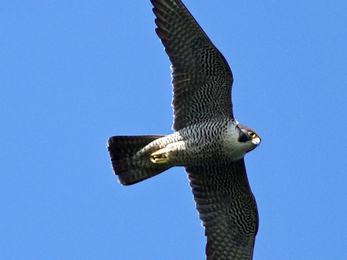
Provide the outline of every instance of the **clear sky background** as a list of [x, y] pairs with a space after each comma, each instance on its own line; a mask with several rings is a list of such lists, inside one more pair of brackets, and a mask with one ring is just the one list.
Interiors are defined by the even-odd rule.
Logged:
[[[136, 260], [204, 259], [205, 238], [184, 169], [177, 167], [147, 181], [128, 187], [121, 186], [112, 172], [106, 148], [106, 138], [115, 135], [170, 134], [172, 123], [170, 63], [154, 31], [154, 17], [149, 0], [133, 1], [41, 1], [11, 1], [1, 1], [0, 16], [0, 215], [0, 254], [2, 259], [109, 259]], [[227, 60], [234, 74], [233, 99], [235, 116], [238, 121], [255, 129], [262, 137], [261, 145], [245, 157], [249, 180], [257, 201], [260, 215], [260, 226], [256, 241], [254, 260], [347, 259], [347, 182], [346, 173], [347, 133], [347, 2], [342, 0], [275, 1], [185, 0], [186, 5]]]

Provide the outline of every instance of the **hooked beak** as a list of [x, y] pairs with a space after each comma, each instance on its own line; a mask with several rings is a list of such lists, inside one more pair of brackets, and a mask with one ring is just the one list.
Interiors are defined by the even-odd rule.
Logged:
[[258, 146], [259, 145], [261, 141], [260, 137], [257, 137], [252, 139], [252, 143], [256, 146]]

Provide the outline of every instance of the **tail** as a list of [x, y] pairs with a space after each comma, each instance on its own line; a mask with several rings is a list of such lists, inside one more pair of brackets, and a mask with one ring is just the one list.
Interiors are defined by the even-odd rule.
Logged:
[[156, 175], [168, 169], [169, 167], [163, 164], [153, 164], [150, 159], [150, 153], [140, 157], [135, 156], [136, 153], [148, 144], [155, 140], [165, 136], [157, 135], [148, 135], [146, 136], [115, 136], [108, 139], [107, 146], [111, 160], [114, 173], [118, 175], [118, 179], [121, 184], [126, 185], [130, 185], [141, 181]]

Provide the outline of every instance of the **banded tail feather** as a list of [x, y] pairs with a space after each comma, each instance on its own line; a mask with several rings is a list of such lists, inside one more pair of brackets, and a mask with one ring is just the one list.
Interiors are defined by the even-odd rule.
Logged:
[[166, 165], [162, 164], [155, 164], [151, 162], [150, 157], [150, 153], [147, 153], [141, 156], [137, 156], [137, 152], [153, 141], [160, 138], [165, 136], [159, 135], [145, 135], [143, 136], [114, 136], [109, 138], [107, 142], [107, 146], [110, 157], [112, 164], [112, 168], [114, 173], [118, 176], [118, 180], [121, 184], [126, 185], [131, 185], [149, 178], [154, 176], [170, 168]]

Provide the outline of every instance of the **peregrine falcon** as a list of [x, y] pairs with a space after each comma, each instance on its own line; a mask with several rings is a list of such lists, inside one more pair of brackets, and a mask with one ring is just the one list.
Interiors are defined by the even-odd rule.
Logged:
[[113, 170], [121, 184], [130, 185], [154, 176], [174, 166], [183, 166], [188, 176], [199, 216], [205, 229], [205, 234], [207, 238], [206, 251], [207, 260], [247, 260], [252, 259], [254, 243], [258, 228], [258, 213], [255, 199], [251, 191], [245, 169], [244, 155], [259, 145], [261, 140], [258, 134], [250, 128], [238, 123], [233, 115], [231, 97], [231, 88], [233, 81], [232, 73], [227, 62], [180, 0], [151, 0], [155, 16], [156, 32], [160, 39], [171, 62], [173, 93], [172, 103], [174, 116], [173, 128], [174, 132], [170, 135], [116, 136], [109, 138], [107, 143]]

